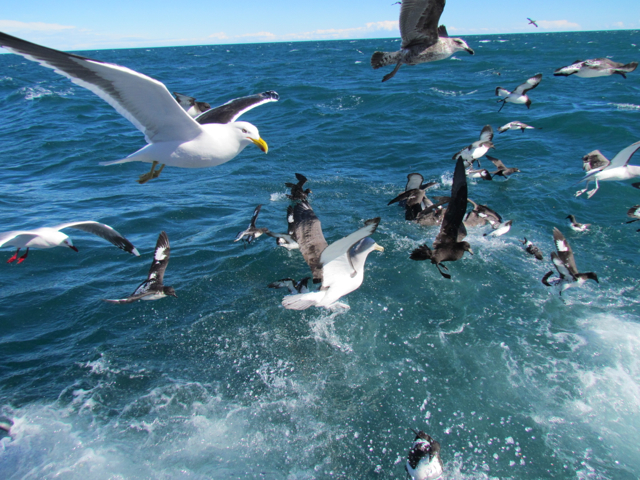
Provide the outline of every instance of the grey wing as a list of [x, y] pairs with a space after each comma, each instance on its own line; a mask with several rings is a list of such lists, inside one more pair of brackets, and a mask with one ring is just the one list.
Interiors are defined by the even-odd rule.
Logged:
[[405, 48], [414, 44], [423, 44], [427, 47], [435, 44], [438, 40], [438, 24], [445, 5], [445, 0], [404, 0], [402, 3], [399, 22], [399, 26], [402, 39], [402, 47]]
[[352, 246], [364, 238], [373, 234], [377, 228], [380, 221], [380, 217], [376, 217], [365, 221], [365, 225], [356, 231], [345, 237], [334, 242], [325, 248], [321, 255], [320, 262], [321, 260], [322, 265], [326, 265], [336, 258], [346, 253], [348, 253]]
[[102, 300], [109, 303], [120, 304], [131, 303], [141, 299], [153, 293], [151, 292], [147, 292], [137, 293], [142, 284], [132, 295], [126, 298], [122, 299], [104, 299]]
[[72, 228], [79, 229], [98, 236], [106, 240], [121, 249], [136, 256], [140, 256], [138, 250], [134, 247], [132, 243], [110, 226], [93, 221], [85, 221], [83, 222], [75, 222], [67, 223], [52, 227], [57, 230], [61, 230], [67, 228]]
[[467, 188], [466, 175], [463, 158], [459, 158], [456, 165], [453, 178], [451, 198], [443, 217], [443, 221], [439, 232], [433, 244], [457, 242], [460, 226], [466, 213], [467, 201]]
[[321, 223], [309, 203], [305, 201], [300, 201], [293, 209], [293, 236], [298, 242], [302, 255], [312, 271], [315, 283], [322, 280], [322, 263], [320, 259], [323, 251], [327, 248], [328, 245], [322, 232]]
[[477, 205], [477, 214], [479, 217], [484, 219], [491, 224], [491, 226], [495, 228], [502, 223], [502, 217], [496, 212], [485, 205]]
[[[559, 259], [570, 276], [575, 277], [578, 272], [572, 250], [564, 235], [556, 228], [554, 228], [553, 235], [555, 245]], [[564, 273], [559, 269], [559, 273]], [[559, 268], [557, 263], [555, 267]]]
[[33, 238], [37, 237], [38, 235], [33, 233], [29, 231], [9, 231], [0, 233], [0, 247], [14, 239], [18, 237], [23, 236]]
[[491, 125], [485, 125], [482, 130], [479, 138], [480, 142], [483, 142], [492, 141], [494, 134]]
[[147, 288], [148, 288], [154, 285], [162, 285], [164, 274], [168, 264], [170, 256], [170, 246], [168, 236], [163, 230], [158, 238], [154, 252], [154, 258], [150, 268], [147, 280], [140, 285], [133, 294], [142, 293], [137, 291], [147, 283], [148, 284]]
[[640, 140], [622, 150], [612, 159], [610, 164], [610, 168], [613, 168], [627, 165], [631, 158], [640, 147]]
[[0, 32], [0, 45], [9, 50], [67, 77], [74, 83], [88, 89], [108, 103], [144, 134], [147, 142], [179, 140], [183, 141], [194, 138], [202, 132], [201, 128], [182, 108], [167, 89], [161, 82], [125, 67], [55, 50], [26, 41]]
[[599, 168], [608, 166], [611, 162], [598, 150], [594, 150], [582, 158], [583, 164], [583, 170], [587, 172]]
[[542, 78], [542, 74], [537, 74], [518, 86], [513, 93], [515, 94], [522, 95], [538, 86]]
[[424, 180], [424, 178], [421, 174], [417, 173], [411, 173], [407, 175], [407, 182], [405, 187], [405, 191], [411, 190], [415, 189], [420, 188]]
[[196, 117], [196, 122], [200, 124], [206, 124], [213, 123], [224, 124], [233, 122], [244, 113], [260, 105], [270, 102], [279, 101], [279, 95], [274, 91], [267, 91], [262, 93], [243, 97], [231, 100], [221, 106], [210, 109]]
[[499, 171], [506, 169], [506, 168], [502, 161], [494, 157], [488, 155], [484, 155], [497, 167]]

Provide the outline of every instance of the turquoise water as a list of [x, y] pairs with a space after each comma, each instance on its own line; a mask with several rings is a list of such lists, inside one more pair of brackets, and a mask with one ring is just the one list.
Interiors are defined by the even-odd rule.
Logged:
[[[282, 100], [253, 109], [241, 118], [256, 124], [270, 148], [267, 156], [251, 146], [226, 165], [202, 170], [167, 168], [158, 179], [139, 186], [135, 181], [149, 166], [138, 162], [101, 168], [99, 162], [122, 158], [144, 145], [143, 136], [102, 100], [51, 71], [15, 55], [0, 55], [1, 232], [87, 219], [107, 223], [126, 235], [143, 254], [137, 259], [84, 232], [69, 230], [79, 253], [67, 249], [33, 250], [23, 265], [0, 264], [0, 414], [14, 419], [13, 435], [0, 440], [0, 478], [267, 478], [272, 479], [405, 478], [404, 460], [414, 437], [409, 428], [423, 429], [441, 443], [447, 478], [636, 478], [640, 467], [640, 322], [638, 301], [638, 226], [625, 224], [627, 209], [640, 202], [640, 192], [625, 182], [603, 182], [594, 198], [574, 198], [583, 155], [598, 148], [609, 158], [640, 138], [640, 73], [595, 79], [552, 77], [553, 70], [581, 58], [608, 56], [625, 63], [640, 59], [639, 31], [464, 37], [477, 55], [462, 52], [444, 62], [402, 68], [390, 82], [380, 83], [385, 71], [372, 71], [368, 61], [373, 50], [398, 48], [396, 39], [90, 51], [86, 56], [123, 65], [161, 80], [168, 88], [217, 105], [239, 96], [276, 89]], [[383, 217], [374, 238], [386, 251], [369, 255], [363, 287], [342, 299], [352, 307], [348, 312], [286, 311], [279, 305], [284, 293], [265, 286], [276, 279], [310, 274], [299, 253], [286, 251], [264, 236], [246, 248], [232, 240], [248, 223], [256, 204], [264, 204], [257, 225], [281, 231], [286, 227], [286, 182], [295, 181], [294, 171], [308, 176], [312, 203], [329, 243], [357, 229], [366, 218]], [[485, 229], [470, 229], [468, 239], [476, 253], [450, 265], [451, 281], [443, 279], [432, 265], [408, 260], [411, 249], [434, 240], [437, 230], [406, 222], [401, 208], [386, 204], [404, 188], [407, 174], [415, 171], [441, 184], [435, 195], [450, 191], [454, 153], [475, 140], [486, 123], [495, 129], [496, 157], [523, 170], [506, 181], [469, 180], [469, 197], [514, 220], [512, 231], [500, 238], [484, 237]], [[168, 232], [173, 253], [164, 281], [176, 289], [178, 298], [113, 306], [100, 300], [127, 296], [146, 276], [159, 231]], [[574, 250], [579, 270], [596, 272], [601, 280], [559, 294], [539, 281], [549, 269], [553, 227], [563, 231]], [[538, 72], [543, 82], [531, 92], [532, 106], [506, 105], [499, 114], [494, 91], [498, 85], [511, 89]], [[525, 236], [544, 250], [544, 264], [526, 254], [518, 240]], [[541, 129], [497, 134], [498, 127], [516, 119]], [[572, 233], [565, 218], [569, 214], [593, 225], [588, 233]]]

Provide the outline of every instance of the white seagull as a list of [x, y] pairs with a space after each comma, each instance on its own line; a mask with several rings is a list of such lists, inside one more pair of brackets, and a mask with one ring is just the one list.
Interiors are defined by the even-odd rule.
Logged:
[[515, 90], [511, 92], [499, 86], [496, 88], [495, 95], [502, 97], [504, 97], [497, 102], [503, 102], [499, 110], [500, 112], [506, 103], [525, 104], [529, 109], [531, 102], [527, 94], [528, 91], [533, 89], [538, 86], [542, 78], [542, 74], [537, 74], [521, 84], [517, 86]]
[[303, 310], [312, 306], [333, 309], [338, 307], [348, 309], [348, 305], [337, 301], [342, 297], [360, 287], [364, 278], [364, 267], [367, 256], [372, 250], [383, 251], [385, 250], [368, 236], [374, 233], [380, 221], [379, 217], [365, 221], [365, 225], [361, 228], [347, 236], [328, 245], [323, 235], [320, 221], [307, 201], [300, 201], [294, 208], [295, 237], [299, 243], [301, 252], [306, 262], [312, 270], [314, 283], [323, 283], [318, 291], [285, 296], [281, 303], [286, 309]]
[[610, 161], [597, 150], [590, 153], [583, 158], [583, 169], [588, 172], [586, 176], [577, 183], [586, 182], [585, 188], [576, 192], [575, 197], [579, 196], [588, 190], [589, 182], [594, 179], [596, 184], [594, 189], [588, 192], [588, 198], [591, 198], [599, 188], [599, 181], [614, 181], [625, 180], [640, 176], [640, 166], [632, 165], [627, 165], [631, 158], [640, 147], [640, 140], [623, 149]]
[[[43, 227], [31, 230], [20, 230], [4, 232], [0, 233], [0, 247], [5, 246], [12, 246], [17, 248], [16, 252], [6, 263], [11, 263], [17, 259], [17, 263], [20, 264], [27, 258], [30, 248], [43, 249], [51, 248], [59, 246], [66, 246], [77, 252], [78, 250], [73, 244], [72, 239], [68, 236], [60, 231], [67, 228], [74, 228], [88, 232], [98, 236], [106, 240], [121, 249], [136, 256], [140, 256], [138, 250], [123, 236], [110, 226], [93, 221], [76, 222], [66, 223], [51, 227]], [[27, 251], [18, 259], [19, 250], [26, 247]]]
[[107, 302], [120, 304], [133, 302], [139, 300], [155, 300], [169, 296], [177, 297], [173, 287], [163, 285], [163, 279], [165, 271], [167, 267], [170, 255], [170, 246], [167, 234], [163, 230], [158, 238], [154, 252], [154, 258], [146, 280], [140, 284], [128, 298], [114, 300], [108, 299], [102, 299]]
[[[148, 145], [123, 159], [100, 163], [104, 165], [137, 161], [152, 163], [151, 171], [139, 178], [140, 184], [158, 176], [165, 165], [186, 168], [201, 168], [215, 166], [231, 160], [250, 144], [255, 144], [266, 153], [268, 149], [266, 142], [261, 139], [257, 128], [248, 122], [234, 121], [246, 110], [236, 111], [231, 120], [223, 121], [209, 117], [197, 121], [186, 112], [161, 82], [125, 67], [54, 50], [0, 32], [0, 46], [51, 69], [68, 78], [74, 83], [88, 89], [107, 102], [144, 134]], [[205, 112], [200, 116], [212, 115], [212, 109]], [[154, 169], [160, 163], [160, 169]]]

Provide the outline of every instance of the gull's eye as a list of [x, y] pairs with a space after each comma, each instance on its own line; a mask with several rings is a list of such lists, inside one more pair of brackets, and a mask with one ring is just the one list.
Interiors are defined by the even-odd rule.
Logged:
[[248, 131], [247, 130], [243, 128], [242, 131], [242, 133], [247, 134], [248, 134]]

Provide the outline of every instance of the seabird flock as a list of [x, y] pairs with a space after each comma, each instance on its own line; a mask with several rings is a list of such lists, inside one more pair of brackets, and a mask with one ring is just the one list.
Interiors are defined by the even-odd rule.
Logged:
[[[161, 82], [125, 67], [54, 50], [0, 32], [0, 46], [51, 69], [99, 96], [144, 134], [147, 145], [127, 157], [103, 163], [107, 165], [138, 161], [152, 164], [150, 170], [137, 180], [142, 184], [158, 177], [165, 167], [200, 168], [216, 166], [231, 160], [250, 144], [267, 153], [268, 147], [255, 126], [237, 119], [249, 109], [280, 99], [274, 90], [235, 99], [215, 108], [190, 96], [170, 91]], [[248, 228], [238, 233], [234, 241], [242, 241], [247, 245], [263, 235], [275, 238], [276, 244], [294, 252], [299, 251], [312, 274], [298, 281], [288, 277], [269, 283], [269, 288], [286, 288], [290, 294], [283, 297], [282, 304], [286, 309], [303, 310], [312, 306], [330, 309], [347, 309], [341, 298], [359, 288], [363, 281], [366, 258], [373, 250], [384, 251], [372, 238], [380, 222], [380, 217], [365, 220], [361, 228], [329, 244], [323, 234], [320, 220], [311, 205], [305, 175], [296, 173], [297, 183], [285, 183], [291, 203], [286, 210], [287, 232], [279, 233], [256, 225], [262, 205], [255, 207]], [[465, 239], [468, 229], [491, 225], [490, 236], [505, 235], [511, 227], [512, 220], [504, 221], [497, 212], [468, 198], [467, 177], [491, 180], [497, 176], [505, 178], [521, 171], [486, 153], [494, 148], [492, 125], [482, 127], [479, 139], [452, 155], [456, 161], [450, 195], [429, 198], [426, 193], [438, 182], [424, 183], [424, 176], [410, 172], [404, 191], [390, 201], [389, 205], [396, 203], [404, 209], [406, 220], [422, 226], [439, 226], [439, 231], [430, 246], [424, 243], [409, 254], [411, 260], [429, 260], [444, 278], [452, 279], [445, 262], [461, 261], [465, 252], [473, 254], [471, 246]], [[412, 65], [445, 59], [459, 51], [476, 52], [462, 39], [449, 37], [445, 27], [439, 23], [446, 0], [403, 0], [399, 20], [402, 42], [400, 51], [372, 53], [371, 64], [374, 69], [394, 65], [394, 69], [382, 78], [383, 83], [394, 77], [403, 64]], [[7, 262], [20, 264], [26, 259], [30, 248], [42, 249], [63, 246], [78, 250], [62, 229], [73, 228], [97, 235], [130, 254], [139, 256], [138, 250], [125, 237], [109, 226], [95, 221], [83, 221], [27, 230], [17, 230], [0, 233], [0, 246], [12, 246], [18, 250]], [[575, 194], [587, 193], [589, 182], [595, 181], [595, 189], [588, 191], [589, 199], [599, 189], [599, 181], [624, 180], [640, 176], [640, 166], [629, 165], [629, 160], [640, 147], [640, 140], [623, 149], [610, 161], [596, 149], [583, 157], [586, 187]], [[169, 238], [164, 231], [159, 235], [148, 277], [126, 298], [106, 302], [122, 304], [177, 295], [173, 288], [162, 284], [170, 253]], [[555, 250], [550, 258], [559, 276], [550, 271], [541, 280], [545, 286], [559, 286], [561, 295], [566, 289], [598, 278], [594, 272], [580, 273], [577, 269], [572, 249], [560, 230], [553, 228]], [[405, 467], [412, 479], [437, 479], [443, 471], [439, 444], [423, 431], [416, 433]], [[555, 70], [554, 75], [590, 78], [616, 74], [624, 77], [636, 69], [638, 62], [623, 64], [604, 58], [596, 58], [573, 63]], [[537, 73], [511, 91], [498, 86], [495, 91], [501, 110], [507, 104], [532, 106], [528, 93], [540, 84], [543, 74]], [[519, 121], [511, 121], [498, 129], [499, 133], [536, 128]], [[522, 242], [526, 252], [542, 261], [543, 255], [539, 248], [525, 238]], [[568, 215], [573, 231], [586, 232], [589, 225], [578, 223], [573, 215]], [[640, 220], [640, 205], [628, 209], [629, 223]], [[480, 167], [480, 158], [487, 157], [497, 169], [492, 172]], [[530, 24], [538, 27], [535, 21], [528, 18]], [[474, 208], [466, 213], [469, 203]]]

